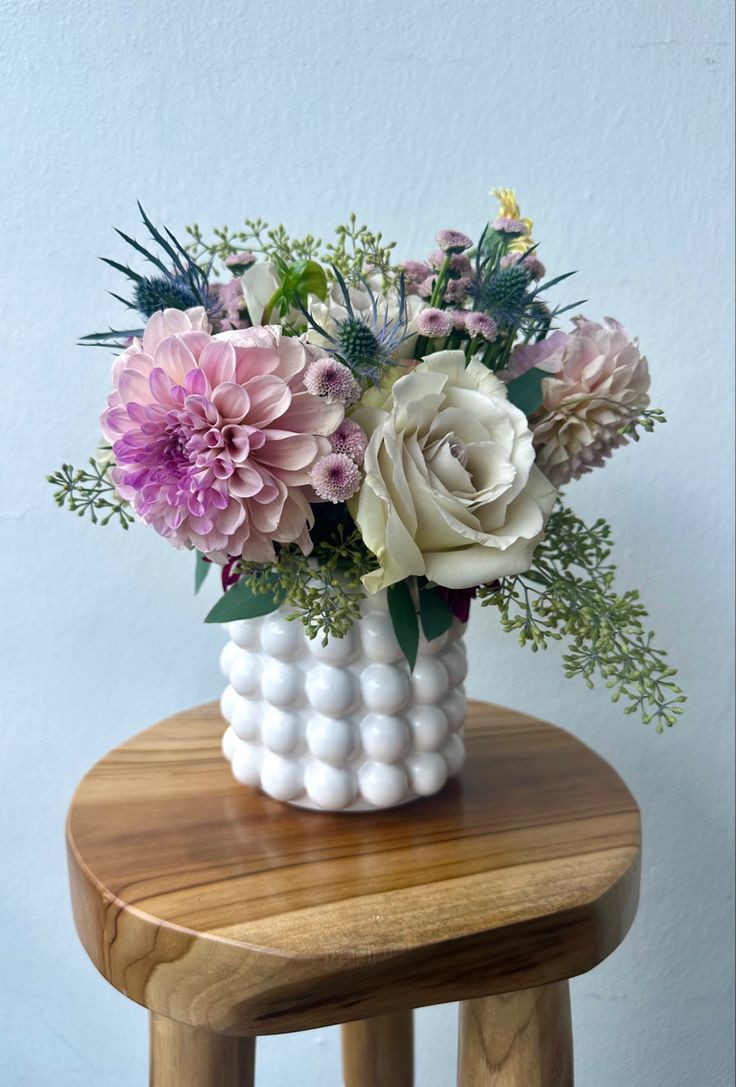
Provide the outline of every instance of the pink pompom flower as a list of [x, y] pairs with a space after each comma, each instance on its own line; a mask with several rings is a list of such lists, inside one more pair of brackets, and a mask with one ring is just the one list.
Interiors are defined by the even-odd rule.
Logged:
[[346, 501], [354, 495], [360, 487], [361, 481], [361, 473], [355, 461], [348, 455], [344, 453], [331, 453], [318, 459], [311, 471], [311, 482], [317, 496], [323, 500], [331, 502], [335, 504]]
[[436, 235], [436, 240], [441, 250], [446, 253], [457, 254], [461, 253], [472, 246], [473, 242], [471, 238], [462, 232], [450, 229], [445, 229], [439, 231]]
[[352, 419], [346, 418], [329, 438], [333, 453], [346, 454], [358, 464], [362, 464], [368, 441], [367, 435], [361, 426]]
[[477, 336], [489, 342], [493, 342], [496, 338], [498, 333], [496, 322], [488, 315], [478, 312], [466, 312], [464, 315], [464, 325], [467, 332], [473, 337]]
[[304, 383], [307, 390], [314, 395], [325, 399], [327, 403], [351, 404], [360, 399], [361, 393], [360, 385], [348, 367], [331, 357], [325, 356], [314, 360], [308, 367], [304, 376]]
[[420, 312], [416, 319], [416, 329], [420, 335], [431, 338], [446, 337], [453, 329], [453, 319], [449, 312], [435, 308], [427, 308]]
[[491, 228], [496, 231], [503, 233], [507, 233], [517, 235], [525, 235], [527, 232], [527, 227], [525, 223], [520, 220], [504, 217], [497, 217], [491, 224]]
[[325, 402], [306, 391], [303, 374], [314, 356], [300, 340], [283, 336], [278, 325], [210, 335], [203, 327], [200, 311], [163, 310], [150, 317], [143, 336], [114, 361], [112, 390], [101, 418], [102, 432], [112, 446], [116, 464], [110, 473], [118, 491], [132, 505], [138, 516], [177, 547], [194, 548], [221, 561], [230, 555], [263, 562], [274, 560], [274, 542], [297, 544], [308, 553], [313, 513], [308, 499], [311, 469], [316, 459], [330, 451], [329, 436], [343, 420], [344, 406]]
[[232, 271], [233, 275], [240, 276], [251, 266], [255, 263], [257, 259], [255, 254], [249, 251], [244, 251], [238, 253], [232, 254], [225, 258], [224, 264], [228, 269]]

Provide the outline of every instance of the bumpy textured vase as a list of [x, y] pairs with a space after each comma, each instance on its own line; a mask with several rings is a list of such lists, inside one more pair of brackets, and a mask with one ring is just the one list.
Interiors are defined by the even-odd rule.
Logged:
[[344, 639], [309, 640], [299, 621], [288, 621], [286, 608], [265, 617], [233, 622], [224, 626], [231, 639], [222, 652], [221, 665], [228, 682], [220, 703], [228, 726], [223, 738], [223, 750], [238, 781], [258, 787], [275, 799], [306, 808], [335, 811], [363, 811], [393, 807], [436, 792], [461, 768], [465, 756], [462, 730], [467, 709], [463, 683], [467, 667], [462, 624], [456, 621], [450, 631], [429, 643], [421, 639], [415, 670], [411, 675], [392, 628], [385, 591], [365, 599], [362, 618]]

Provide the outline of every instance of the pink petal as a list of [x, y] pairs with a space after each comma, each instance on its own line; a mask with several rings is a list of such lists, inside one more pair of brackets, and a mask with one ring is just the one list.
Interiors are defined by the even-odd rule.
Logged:
[[213, 390], [218, 384], [235, 381], [236, 361], [235, 351], [232, 346], [226, 342], [211, 340], [202, 352], [199, 358], [199, 365], [206, 375]]
[[249, 425], [263, 428], [268, 426], [273, 420], [280, 417], [288, 408], [291, 402], [292, 396], [290, 389], [281, 379], [267, 376], [259, 376], [249, 381], [247, 386], [251, 401], [251, 405], [248, 415], [247, 421]]
[[217, 386], [212, 393], [212, 403], [217, 409], [223, 421], [238, 423], [245, 417], [251, 406], [250, 398], [244, 387], [233, 382], [226, 382]]

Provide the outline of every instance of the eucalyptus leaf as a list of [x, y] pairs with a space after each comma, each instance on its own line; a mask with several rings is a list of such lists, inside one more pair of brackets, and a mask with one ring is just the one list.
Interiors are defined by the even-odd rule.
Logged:
[[509, 401], [529, 416], [542, 404], [542, 392], [541, 383], [543, 379], [549, 375], [537, 368], [533, 368], [507, 384], [507, 392]]
[[195, 551], [195, 595], [199, 592], [204, 582], [212, 567], [212, 562], [208, 561], [201, 552]]
[[254, 593], [243, 581], [239, 581], [220, 598], [205, 618], [206, 623], [223, 623], [266, 615], [276, 610], [282, 602], [283, 596], [275, 581], [271, 589], [264, 592]]
[[431, 641], [445, 633], [453, 625], [453, 615], [446, 601], [440, 594], [435, 586], [426, 586], [420, 591], [419, 599], [422, 628], [427, 641]]
[[419, 624], [414, 602], [406, 580], [389, 587], [387, 594], [389, 610], [397, 640], [408, 662], [410, 671], [413, 671], [416, 662], [419, 640]]

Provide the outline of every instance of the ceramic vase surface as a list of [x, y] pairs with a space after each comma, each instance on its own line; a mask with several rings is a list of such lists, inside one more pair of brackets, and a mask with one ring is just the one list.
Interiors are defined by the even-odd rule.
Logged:
[[272, 798], [305, 808], [334, 811], [362, 811], [389, 808], [438, 792], [463, 764], [465, 755], [462, 731], [467, 709], [463, 683], [467, 668], [462, 624], [456, 620], [450, 630], [428, 644], [421, 636], [415, 669], [411, 673], [393, 632], [385, 591], [364, 599], [361, 618], [343, 639], [309, 639], [299, 620], [288, 620], [288, 606], [266, 616], [224, 624], [230, 640], [222, 651], [221, 668], [228, 681], [220, 703], [227, 725], [222, 746], [235, 777], [245, 785], [259, 787]]

